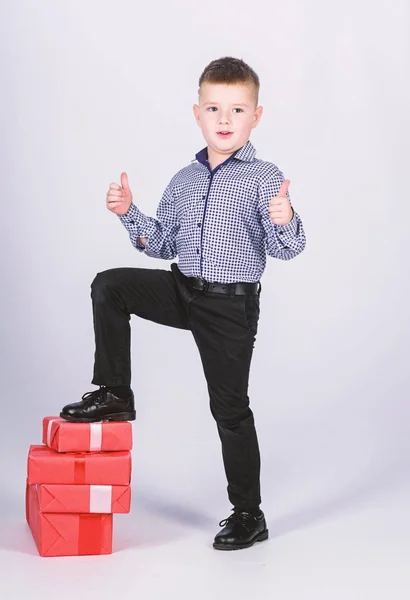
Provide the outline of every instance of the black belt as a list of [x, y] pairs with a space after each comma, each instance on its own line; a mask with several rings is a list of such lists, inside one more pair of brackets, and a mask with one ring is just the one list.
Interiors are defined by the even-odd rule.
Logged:
[[234, 295], [251, 295], [260, 294], [261, 286], [260, 282], [246, 282], [228, 283], [210, 282], [198, 277], [186, 277], [187, 282], [192, 288], [206, 292], [213, 292]]

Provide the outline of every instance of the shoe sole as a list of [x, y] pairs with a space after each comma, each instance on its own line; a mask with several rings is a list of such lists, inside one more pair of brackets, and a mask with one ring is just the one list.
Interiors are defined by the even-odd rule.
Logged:
[[136, 419], [136, 411], [129, 411], [131, 412], [114, 413], [105, 415], [102, 417], [97, 418], [83, 417], [76, 418], [60, 413], [60, 417], [68, 421], [73, 422], [83, 422], [87, 423], [91, 422], [112, 421], [132, 421]]
[[248, 548], [252, 546], [257, 542], [261, 542], [267, 540], [269, 536], [269, 530], [267, 529], [262, 532], [252, 541], [245, 544], [240, 544], [230, 545], [219, 543], [213, 543], [213, 548], [220, 550], [226, 550], [226, 551], [243, 549]]

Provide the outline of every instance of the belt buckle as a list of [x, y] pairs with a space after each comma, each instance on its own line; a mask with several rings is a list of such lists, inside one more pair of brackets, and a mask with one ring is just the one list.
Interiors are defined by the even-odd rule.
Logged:
[[204, 279], [200, 277], [197, 277], [193, 279], [196, 279], [197, 284], [200, 284], [194, 289], [197, 289], [202, 292], [205, 293], [208, 291], [209, 286], [209, 282]]
[[206, 280], [202, 280], [204, 284], [203, 291], [204, 294], [206, 294], [209, 288], [209, 282]]

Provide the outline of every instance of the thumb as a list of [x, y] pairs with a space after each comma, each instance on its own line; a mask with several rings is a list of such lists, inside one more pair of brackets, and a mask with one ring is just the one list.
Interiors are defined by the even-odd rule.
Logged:
[[285, 196], [289, 186], [291, 180], [285, 179], [282, 183], [281, 187], [279, 191], [278, 196]]
[[124, 190], [125, 191], [129, 191], [130, 188], [129, 187], [127, 173], [123, 172], [121, 175], [121, 185]]

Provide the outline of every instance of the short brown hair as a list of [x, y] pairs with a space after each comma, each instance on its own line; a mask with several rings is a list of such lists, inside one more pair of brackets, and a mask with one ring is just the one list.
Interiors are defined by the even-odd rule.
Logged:
[[207, 65], [199, 79], [199, 89], [203, 83], [218, 83], [235, 84], [239, 83], [254, 86], [255, 92], [255, 101], [257, 106], [260, 86], [259, 78], [255, 71], [241, 59], [227, 56], [214, 60]]

